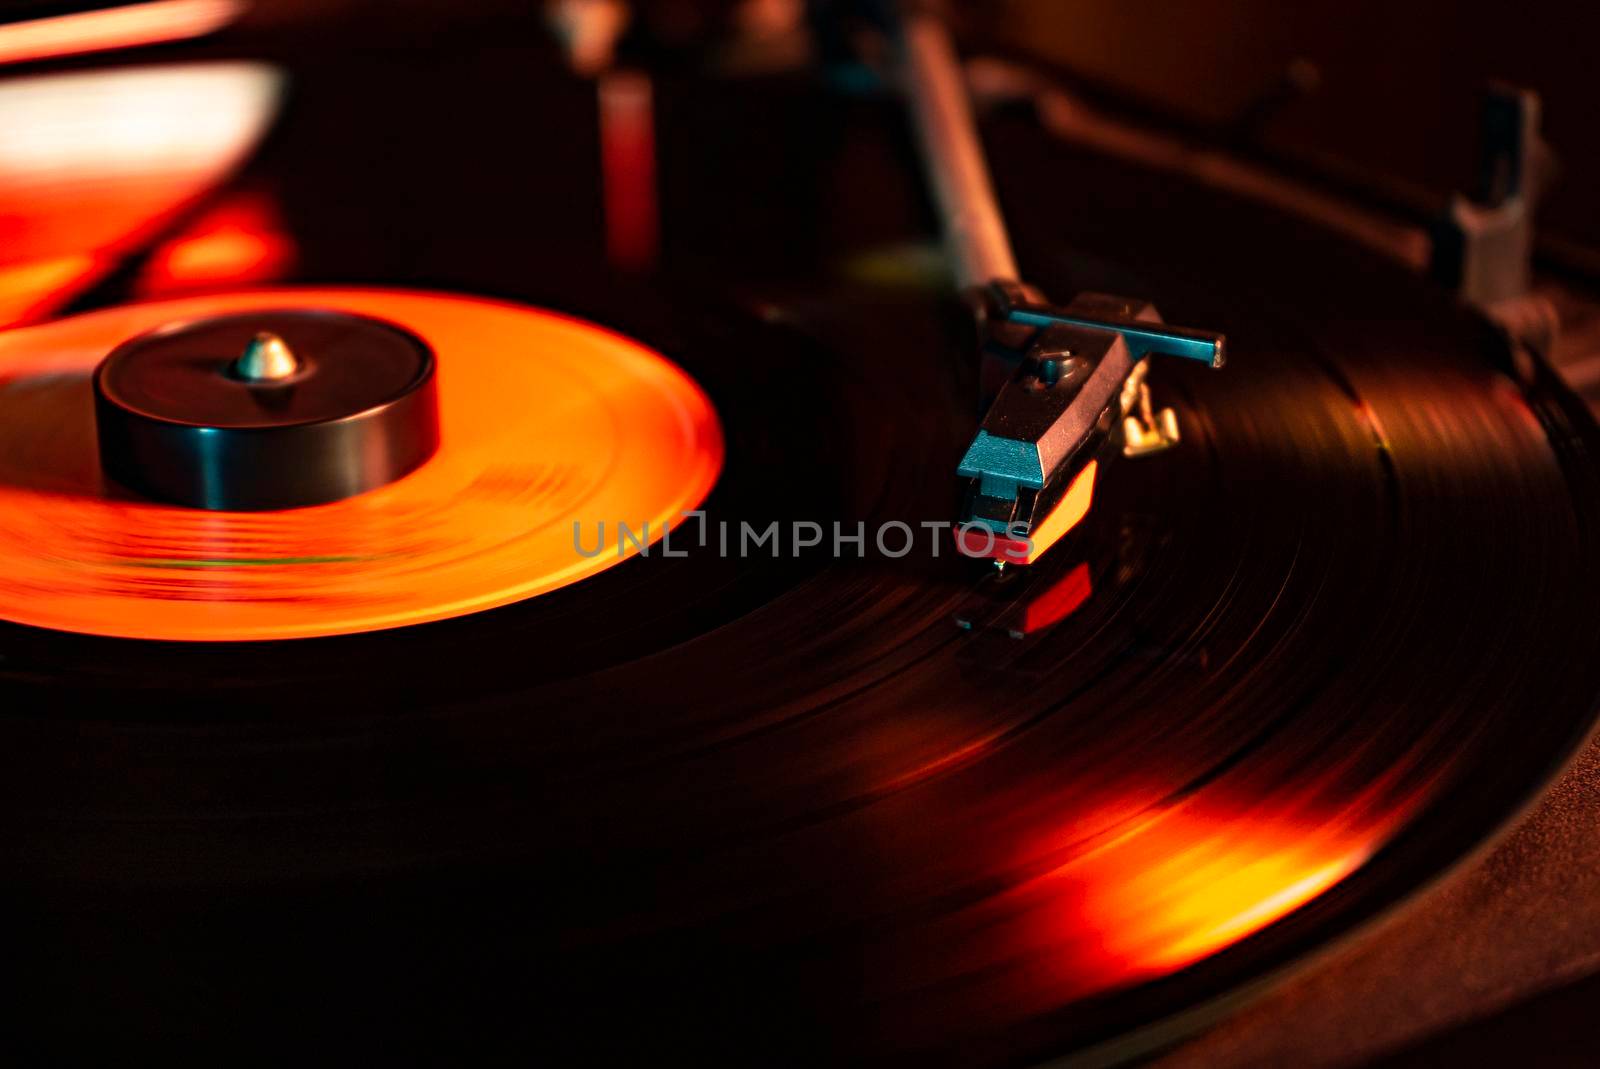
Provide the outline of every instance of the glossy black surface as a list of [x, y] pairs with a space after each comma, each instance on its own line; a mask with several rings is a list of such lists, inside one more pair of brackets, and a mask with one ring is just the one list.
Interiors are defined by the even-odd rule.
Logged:
[[[1151, 296], [1173, 322], [1203, 322], [1229, 334], [1227, 371], [1164, 366], [1152, 377], [1185, 428], [1180, 450], [1108, 471], [1088, 522], [1035, 572], [1006, 586], [956, 556], [635, 559], [570, 589], [475, 617], [391, 633], [289, 643], [218, 646], [120, 642], [0, 626], [0, 808], [12, 1000], [20, 1043], [60, 1055], [89, 1038], [320, 1054], [340, 1046], [396, 1062], [513, 1054], [558, 1063], [670, 1057], [749, 1063], [1013, 1064], [1113, 1044], [1130, 1055], [1160, 1026], [1349, 932], [1458, 860], [1530, 796], [1587, 731], [1600, 679], [1600, 637], [1586, 624], [1600, 590], [1593, 425], [1550, 381], [1515, 381], [1494, 332], [1419, 280], [1300, 221], [1055, 144], [1024, 116], [1005, 115], [986, 130], [1012, 164], [999, 181], [1027, 275], [1056, 300], [1084, 288]], [[894, 107], [794, 79], [658, 85], [664, 240], [659, 278], [627, 279], [606, 268], [594, 189], [590, 94], [509, 46], [436, 58], [422, 78], [408, 56], [311, 56], [286, 123], [246, 180], [273, 181], [302, 248], [304, 279], [397, 282], [510, 296], [588, 315], [662, 348], [706, 385], [726, 423], [729, 467], [706, 509], [713, 522], [941, 520], [955, 510], [954, 465], [972, 430], [973, 368], [959, 313], [914, 254], [865, 281], [860, 256], [931, 237]], [[1101, 952], [1172, 904], [1159, 868], [1095, 869], [1107, 841], [1194, 813], [1205, 819], [1153, 857], [1186, 872], [1188, 849], [1260, 842], [1258, 865], [1347, 827], [1371, 860], [1284, 918], [1172, 971], [1105, 964]], [[1093, 591], [1070, 616], [1018, 639], [1007, 626], [962, 630], [973, 597], [988, 597], [1005, 620], [1081, 564]], [[509, 121], [485, 101], [545, 100]], [[384, 154], [415, 161], [397, 182]]]

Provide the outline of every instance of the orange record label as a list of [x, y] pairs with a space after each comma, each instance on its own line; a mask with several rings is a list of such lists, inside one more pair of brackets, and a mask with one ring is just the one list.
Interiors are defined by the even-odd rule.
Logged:
[[[722, 436], [712, 404], [691, 378], [666, 358], [627, 338], [575, 319], [514, 305], [415, 292], [349, 289], [276, 289], [125, 306], [0, 334], [0, 618], [53, 629], [123, 637], [207, 641], [298, 638], [382, 629], [453, 617], [534, 596], [581, 580], [639, 551], [633, 539], [617, 539], [619, 521], [653, 540], [706, 497], [722, 468]], [[90, 374], [117, 343], [164, 324], [199, 317], [289, 307], [334, 309], [390, 320], [423, 337], [436, 352], [441, 442], [436, 456], [397, 482], [343, 501], [292, 510], [242, 513], [199, 510], [144, 501], [102, 478], [97, 454]], [[603, 521], [606, 541], [597, 553], [596, 532]]]

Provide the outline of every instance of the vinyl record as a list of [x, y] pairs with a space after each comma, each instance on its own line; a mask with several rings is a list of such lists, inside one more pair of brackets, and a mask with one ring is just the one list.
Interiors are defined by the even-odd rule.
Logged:
[[[1001, 157], [1030, 161], [1001, 181], [1024, 224], [1027, 275], [1052, 294], [1087, 288], [1158, 294], [1166, 316], [1227, 331], [1232, 348], [1225, 372], [1163, 366], [1151, 378], [1184, 430], [1178, 449], [1110, 466], [1083, 525], [1028, 571], [1004, 574], [956, 555], [947, 534], [902, 557], [882, 550], [877, 534], [952, 516], [955, 464], [972, 431], [974, 384], [958, 308], [926, 291], [823, 287], [724, 307], [692, 294], [654, 306], [603, 293], [585, 311], [666, 356], [704, 390], [725, 434], [724, 467], [704, 504], [705, 535], [676, 556], [641, 552], [537, 596], [415, 626], [286, 642], [156, 642], [1, 626], [7, 887], [30, 926], [13, 955], [34, 982], [14, 999], [18, 1013], [54, 1036], [68, 1006], [104, 1033], [160, 1038], [158, 1021], [184, 1020], [191, 1038], [222, 1039], [292, 1014], [298, 1042], [340, 1041], [423, 1061], [515, 1049], [563, 1063], [661, 1057], [769, 1063], [1009, 1064], [1071, 1054], [1092, 1062], [1136, 1057], [1435, 880], [1515, 813], [1587, 733], [1600, 681], [1600, 640], [1586, 623], [1600, 590], [1593, 554], [1600, 493], [1593, 422], [1545, 374], [1517, 375], [1494, 331], [1405, 272], [1261, 208], [1037, 143], [1022, 121], [991, 131]], [[676, 481], [659, 506], [683, 507], [705, 491], [700, 478]], [[1092, 188], [1098, 210], [1078, 211], [1042, 191]], [[92, 947], [93, 969], [61, 966], [61, 945]], [[822, 543], [792, 552], [796, 523], [816, 523]], [[740, 544], [775, 523], [781, 543]]]

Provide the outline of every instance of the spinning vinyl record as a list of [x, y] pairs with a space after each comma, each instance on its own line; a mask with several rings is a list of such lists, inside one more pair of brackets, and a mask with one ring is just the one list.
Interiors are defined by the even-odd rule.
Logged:
[[[1084, 522], [1031, 569], [1002, 572], [954, 552], [952, 474], [973, 428], [973, 351], [942, 288], [823, 286], [721, 302], [700, 292], [654, 301], [611, 290], [573, 306], [621, 334], [502, 303], [368, 290], [292, 290], [113, 308], [0, 338], [0, 617], [4, 861], [19, 1017], [41, 1043], [85, 1034], [217, 1040], [292, 1019], [295, 1044], [343, 1044], [424, 1061], [515, 1049], [565, 1063], [663, 1056], [754, 1063], [1012, 1064], [1066, 1055], [1096, 1062], [1136, 1057], [1403, 900], [1489, 839], [1587, 734], [1599, 681], [1595, 428], [1537, 363], [1519, 372], [1491, 328], [1397, 268], [1260, 207], [1037, 142], [1022, 119], [991, 131], [1020, 220], [1028, 277], [1049, 292], [1160, 293], [1163, 314], [1228, 332], [1229, 368], [1161, 367], [1150, 379], [1183, 428], [1178, 448], [1108, 466]], [[164, 322], [289, 302], [390, 319], [436, 349], [442, 436], [436, 457], [385, 487], [324, 506], [244, 514], [148, 504], [101, 482], [92, 463], [86, 374], [105, 351]], [[574, 551], [571, 528], [667, 518], [702, 510], [703, 537], [588, 559]], [[1096, 210], [1069, 210], [1037, 189], [1092, 188]]]

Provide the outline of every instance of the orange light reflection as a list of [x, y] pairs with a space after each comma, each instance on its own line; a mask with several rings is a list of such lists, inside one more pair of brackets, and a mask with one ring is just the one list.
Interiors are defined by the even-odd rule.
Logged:
[[141, 296], [152, 297], [223, 284], [258, 283], [281, 280], [291, 269], [297, 253], [293, 241], [284, 231], [273, 199], [263, 193], [241, 193], [210, 210], [181, 235], [153, 251], [136, 287]]
[[1429, 784], [1390, 775], [1349, 790], [1323, 780], [1304, 784], [1242, 776], [1221, 778], [1179, 797], [1155, 781], [1068, 802], [1057, 818], [1031, 814], [1032, 801], [1019, 795], [1000, 807], [1013, 820], [1039, 821], [1032, 846], [1004, 852], [1027, 874], [997, 893], [927, 923], [884, 932], [864, 967], [880, 1024], [886, 1034], [912, 1036], [918, 1044], [936, 1045], [948, 1039], [941, 1022], [982, 1014], [986, 1028], [1002, 1031], [1075, 1002], [1161, 979], [1198, 963], [1285, 919], [1358, 871], [1430, 794]]
[[1212, 803], [1186, 802], [1150, 816], [1103, 847], [1069, 863], [1043, 879], [1074, 884], [1070, 923], [1075, 931], [1090, 932], [1112, 968], [1127, 980], [1162, 974], [1184, 967], [1241, 939], [1292, 912], [1358, 868], [1368, 857], [1374, 833], [1336, 823], [1319, 825], [1304, 817], [1223, 812]]
[[9, 118], [0, 146], [0, 325], [12, 326], [47, 315], [116, 265], [120, 251], [134, 247], [161, 223], [219, 183], [257, 141], [275, 111], [280, 78], [273, 69], [256, 63], [210, 63], [70, 73], [15, 79], [0, 85], [0, 110]]
[[1085, 603], [1092, 594], [1093, 586], [1087, 563], [1081, 561], [1067, 574], [1041, 594], [1031, 599], [1025, 606], [1019, 629], [1023, 635], [1033, 634], [1066, 619]]
[[0, 327], [11, 326], [47, 315], [88, 284], [101, 273], [104, 265], [100, 259], [89, 255], [70, 255], [0, 266]]
[[151, 0], [145, 3], [36, 19], [0, 26], [0, 64], [23, 63], [101, 51], [131, 48], [194, 38], [213, 33], [234, 21], [246, 8], [245, 0]]
[[0, 320], [9, 326], [46, 314], [115, 265], [121, 251], [132, 248], [167, 219], [220, 182], [256, 143], [276, 109], [280, 77], [274, 69], [256, 63], [210, 63], [82, 72], [16, 79], [0, 85], [0, 109], [8, 118], [6, 138], [0, 139], [0, 266], [6, 286], [0, 305]]

